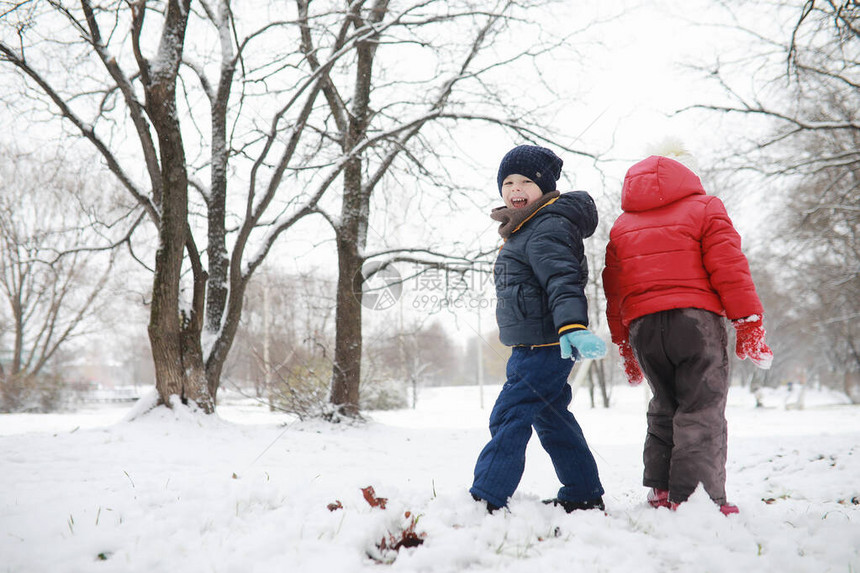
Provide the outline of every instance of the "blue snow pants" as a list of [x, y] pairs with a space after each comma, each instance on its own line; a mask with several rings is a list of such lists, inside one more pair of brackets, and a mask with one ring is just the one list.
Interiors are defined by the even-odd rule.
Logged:
[[562, 486], [556, 495], [561, 501], [584, 502], [600, 497], [604, 492], [599, 477], [596, 463], [579, 425], [568, 408], [572, 398], [572, 392], [567, 380], [573, 366], [572, 360], [561, 358], [558, 346], [542, 347], [514, 347], [506, 369], [507, 379], [496, 401], [489, 420], [491, 438], [478, 457], [470, 493], [491, 504], [504, 508], [517, 487], [524, 471], [526, 448], [534, 426], [542, 446], [549, 455]]

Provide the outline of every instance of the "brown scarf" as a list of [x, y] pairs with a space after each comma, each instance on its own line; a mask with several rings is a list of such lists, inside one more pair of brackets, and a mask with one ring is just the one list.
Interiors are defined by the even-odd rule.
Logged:
[[521, 224], [552, 200], [560, 196], [560, 192], [556, 190], [544, 194], [534, 203], [523, 209], [513, 209], [506, 206], [500, 207], [493, 209], [490, 215], [492, 219], [500, 222], [499, 233], [506, 241], [514, 231], [518, 229]]

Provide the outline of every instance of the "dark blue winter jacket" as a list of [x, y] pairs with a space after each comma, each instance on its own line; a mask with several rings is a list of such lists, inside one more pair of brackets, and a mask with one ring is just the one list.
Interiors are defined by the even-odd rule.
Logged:
[[504, 217], [496, 214], [507, 208], [495, 210], [492, 218], [503, 222], [500, 232], [507, 240], [499, 252], [494, 268], [494, 276], [497, 298], [496, 315], [502, 343], [506, 345], [541, 345], [559, 343], [559, 332], [588, 326], [587, 302], [584, 290], [588, 279], [588, 268], [582, 240], [594, 234], [598, 220], [597, 209], [588, 192], [575, 191], [552, 198], [544, 197], [547, 202], [514, 228], [505, 231]]

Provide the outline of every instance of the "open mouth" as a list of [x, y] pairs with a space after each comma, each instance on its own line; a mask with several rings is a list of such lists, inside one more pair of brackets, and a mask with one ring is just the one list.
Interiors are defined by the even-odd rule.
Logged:
[[511, 203], [512, 207], [517, 209], [525, 207], [528, 203], [528, 199], [523, 197], [511, 198]]

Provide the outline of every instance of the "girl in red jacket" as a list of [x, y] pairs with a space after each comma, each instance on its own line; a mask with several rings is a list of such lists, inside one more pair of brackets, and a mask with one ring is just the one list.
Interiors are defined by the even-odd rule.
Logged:
[[603, 278], [612, 342], [617, 343], [630, 384], [639, 384], [645, 376], [653, 392], [647, 414], [647, 435], [644, 447], [644, 485], [651, 488], [648, 499], [651, 506], [672, 508], [687, 500], [700, 483], [724, 514], [737, 513], [737, 507], [727, 502], [725, 493], [727, 442], [725, 411], [728, 389], [727, 334], [723, 316], [731, 320], [736, 330], [738, 358], [750, 358], [758, 367], [768, 369], [774, 355], [765, 343], [761, 303], [757, 295], [739, 237], [720, 199], [706, 194], [698, 177], [680, 162], [666, 157], [652, 156], [630, 167], [623, 183], [621, 205], [623, 211], [611, 229]]

